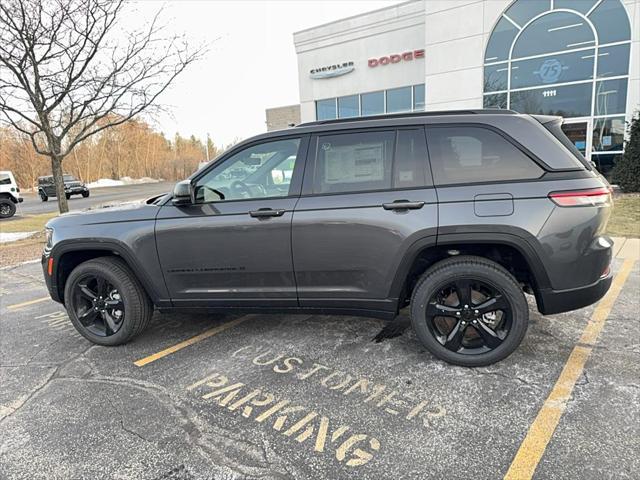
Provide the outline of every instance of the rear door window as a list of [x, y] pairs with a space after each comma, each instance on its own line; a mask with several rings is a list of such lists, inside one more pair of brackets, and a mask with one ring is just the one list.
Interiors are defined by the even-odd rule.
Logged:
[[418, 188], [433, 184], [432, 182], [427, 160], [427, 149], [424, 128], [416, 128], [418, 129], [398, 130], [396, 152], [394, 163], [394, 174], [393, 187], [397, 189], [410, 188]]
[[532, 159], [501, 135], [487, 128], [468, 126], [452, 126], [448, 127], [428, 127], [427, 132], [429, 153], [435, 185], [451, 185], [469, 183], [524, 180], [539, 178], [544, 172]]
[[392, 163], [395, 135], [394, 131], [373, 131], [343, 134], [336, 134], [319, 136], [317, 142], [313, 192], [317, 194], [365, 191], [391, 189], [392, 181]]

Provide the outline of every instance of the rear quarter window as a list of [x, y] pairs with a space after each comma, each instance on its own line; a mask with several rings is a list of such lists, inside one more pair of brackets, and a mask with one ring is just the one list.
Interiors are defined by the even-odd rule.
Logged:
[[13, 182], [11, 182], [11, 178], [6, 174], [0, 174], [0, 185], [9, 185]]
[[538, 178], [545, 172], [532, 159], [501, 135], [487, 128], [466, 126], [452, 126], [448, 127], [428, 127], [427, 132], [429, 154], [433, 171], [435, 185], [449, 185], [471, 183], [526, 180]]

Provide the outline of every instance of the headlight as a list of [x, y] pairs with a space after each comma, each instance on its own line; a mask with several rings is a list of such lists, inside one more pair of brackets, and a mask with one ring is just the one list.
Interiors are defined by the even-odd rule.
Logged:
[[51, 228], [46, 227], [45, 230], [46, 248], [51, 248], [53, 244], [53, 229]]

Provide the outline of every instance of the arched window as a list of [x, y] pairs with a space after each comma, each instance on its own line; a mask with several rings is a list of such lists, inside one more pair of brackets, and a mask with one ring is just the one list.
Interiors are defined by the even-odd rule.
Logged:
[[484, 107], [489, 108], [509, 108], [524, 113], [560, 115], [584, 123], [584, 133], [576, 127], [575, 144], [586, 154], [616, 154], [622, 151], [622, 138], [626, 105], [630, 49], [630, 25], [627, 13], [620, 0], [515, 0], [497, 21], [486, 47], [484, 63]]

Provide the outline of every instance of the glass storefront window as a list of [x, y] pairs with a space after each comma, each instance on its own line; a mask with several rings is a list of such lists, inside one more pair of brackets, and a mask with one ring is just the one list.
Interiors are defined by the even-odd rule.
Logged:
[[515, 91], [511, 93], [511, 101], [510, 108], [521, 113], [536, 114], [557, 115], [565, 117], [574, 117], [591, 116], [592, 81], [587, 83], [564, 86], [547, 87], [521, 91]]
[[316, 101], [316, 120], [328, 120], [337, 118], [336, 105], [336, 101], [335, 97], [330, 99], [320, 100]]
[[604, 153], [592, 153], [591, 159], [595, 164], [598, 171], [604, 175], [605, 177], [609, 177], [612, 169], [616, 162], [622, 157], [621, 153], [614, 154]]
[[619, 0], [603, 0], [589, 16], [590, 21], [593, 22], [595, 28], [598, 33], [599, 43], [603, 44], [626, 40], [630, 40], [630, 29], [628, 17], [624, 7]]
[[387, 90], [387, 102], [386, 109], [387, 113], [411, 111], [412, 107], [412, 96], [411, 87], [402, 87], [399, 88]]
[[489, 92], [507, 90], [508, 64], [507, 62], [484, 67], [484, 92]]
[[588, 13], [598, 0], [554, 0], [554, 8], [559, 9], [572, 9], [578, 11], [583, 14]]
[[597, 74], [598, 78], [624, 75], [628, 75], [629, 65], [629, 56], [630, 44], [623, 44], [614, 46], [600, 48], [598, 52], [598, 70]]
[[413, 86], [414, 93], [413, 96], [413, 110], [420, 111], [424, 110], [425, 106], [425, 85], [423, 84]]
[[623, 151], [625, 127], [625, 117], [614, 117], [612, 118], [598, 118], [594, 120], [593, 137], [592, 141], [593, 151], [596, 152], [600, 151], [604, 152]]
[[612, 114], [625, 113], [626, 109], [627, 77], [622, 79], [599, 81], [596, 84], [596, 99], [594, 116], [608, 115]]
[[507, 60], [509, 56], [509, 50], [511, 45], [519, 30], [510, 22], [504, 18], [501, 18], [496, 25], [490, 38], [485, 53], [485, 62], [495, 62]]
[[378, 92], [367, 93], [361, 95], [361, 105], [362, 115], [366, 116], [384, 114], [384, 94], [383, 90]]
[[513, 89], [548, 84], [552, 84], [584, 80], [593, 78], [593, 69], [595, 50], [585, 50], [581, 51], [563, 54], [559, 54], [526, 60], [514, 61], [511, 68], [511, 88]]
[[595, 45], [595, 40], [592, 30], [582, 18], [573, 13], [561, 11], [545, 15], [532, 22], [522, 33], [515, 44], [513, 51], [513, 58], [518, 58], [561, 51], [573, 48]]
[[532, 18], [548, 10], [549, 6], [549, 0], [527, 0], [525, 1], [516, 2], [504, 13], [512, 20], [522, 27]]
[[501, 93], [497, 94], [484, 95], [483, 102], [483, 108], [492, 108], [507, 109], [507, 93]]
[[349, 95], [351, 96], [338, 97], [338, 118], [344, 118], [355, 117], [359, 116], [359, 100], [358, 95]]

